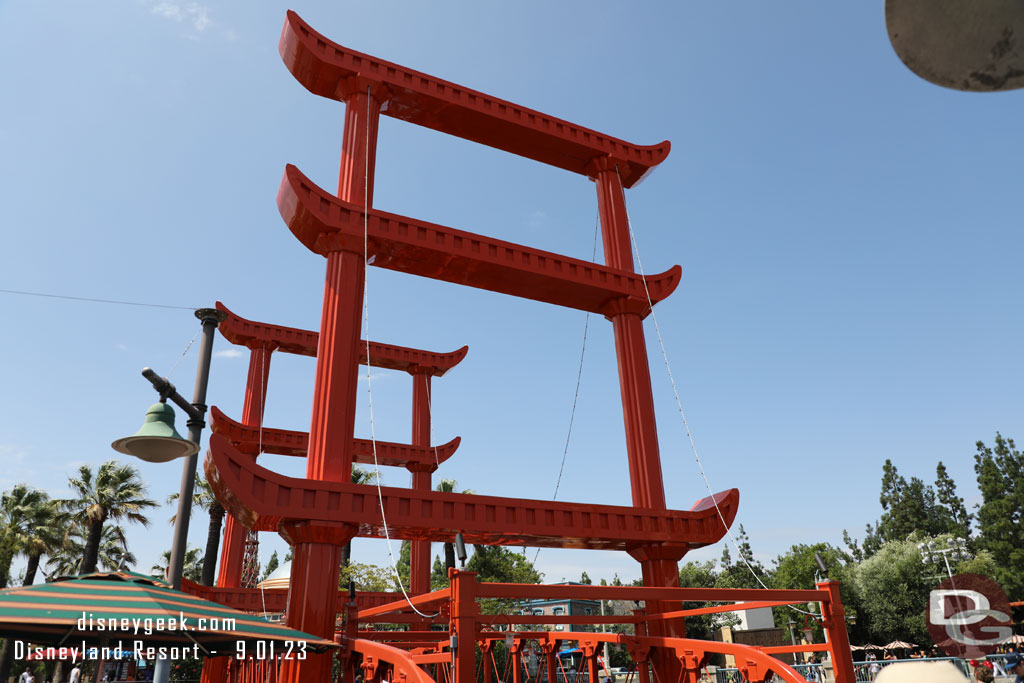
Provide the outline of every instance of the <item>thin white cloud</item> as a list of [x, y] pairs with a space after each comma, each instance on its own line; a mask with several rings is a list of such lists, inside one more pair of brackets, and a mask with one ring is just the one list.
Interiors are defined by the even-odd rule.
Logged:
[[218, 351], [214, 353], [214, 357], [219, 358], [238, 358], [243, 356], [243, 353], [240, 349], [232, 348], [229, 349]]
[[202, 32], [214, 25], [213, 21], [210, 17], [210, 7], [194, 2], [181, 3], [177, 2], [161, 1], [154, 4], [151, 8], [151, 13], [162, 18], [180, 23], [187, 22], [197, 32]]

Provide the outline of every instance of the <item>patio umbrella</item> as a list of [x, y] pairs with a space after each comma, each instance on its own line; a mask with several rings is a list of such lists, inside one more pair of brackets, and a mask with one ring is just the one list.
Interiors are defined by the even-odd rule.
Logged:
[[880, 646], [869, 643], [859, 647], [863, 650], [883, 650], [886, 649]]
[[881, 648], [885, 650], [906, 649], [912, 649], [917, 647], [917, 645], [903, 641], [895, 640], [884, 646]]
[[1014, 634], [1009, 639], [1004, 642], [1010, 644], [1024, 644], [1024, 635]]
[[10, 637], [40, 646], [89, 647], [116, 647], [132, 650], [134, 641], [143, 641], [146, 647], [198, 647], [200, 653], [211, 655], [234, 655], [239, 652], [253, 654], [257, 646], [263, 651], [297, 655], [300, 651], [317, 652], [337, 646], [334, 642], [268, 622], [261, 617], [244, 613], [173, 589], [154, 578], [130, 572], [118, 571], [63, 578], [50, 583], [0, 590], [0, 637]]

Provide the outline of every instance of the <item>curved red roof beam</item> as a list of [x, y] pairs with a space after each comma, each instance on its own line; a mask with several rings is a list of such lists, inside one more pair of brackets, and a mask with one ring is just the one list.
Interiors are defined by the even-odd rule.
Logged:
[[311, 251], [323, 255], [342, 249], [362, 254], [364, 248], [364, 212], [366, 216], [366, 239], [367, 259], [375, 266], [601, 314], [627, 309], [642, 315], [649, 313], [648, 294], [652, 303], [660, 302], [674, 291], [681, 279], [681, 268], [677, 265], [664, 273], [646, 276], [507, 242], [344, 202], [315, 184], [293, 165], [288, 164], [277, 197], [280, 213], [295, 236]]
[[[247, 320], [230, 311], [224, 304], [218, 301], [215, 307], [228, 316], [217, 328], [230, 343], [251, 348], [264, 342], [276, 349], [293, 354], [316, 357], [319, 339], [318, 332]], [[370, 366], [409, 372], [423, 372], [432, 376], [441, 376], [464, 359], [468, 351], [468, 345], [448, 353], [438, 353], [370, 341], [369, 346]], [[360, 341], [360, 364], [367, 364], [366, 341]]]
[[590, 175], [591, 162], [598, 158], [609, 158], [618, 163], [624, 187], [632, 187], [668, 156], [671, 146], [668, 140], [649, 146], [636, 145], [462, 86], [340, 46], [314, 30], [293, 11], [289, 11], [281, 35], [279, 52], [286, 66], [299, 82], [313, 93], [331, 99], [343, 101], [357, 88], [365, 92], [368, 87], [376, 87], [386, 102], [382, 114], [584, 175]]
[[[488, 545], [520, 545], [633, 551], [647, 548], [650, 554], [662, 550], [680, 557], [688, 550], [719, 542], [735, 518], [739, 501], [739, 490], [731, 489], [715, 495], [719, 507], [701, 502], [691, 511], [678, 511], [510, 498], [380, 487], [390, 536], [397, 539], [447, 542], [460, 530], [467, 542]], [[291, 520], [344, 522], [358, 527], [358, 537], [385, 537], [377, 486], [291, 478], [266, 469], [238, 451], [224, 434], [212, 434], [205, 464], [206, 475], [221, 504], [247, 527], [261, 531], [277, 531], [280, 523]]]
[[[210, 422], [213, 433], [222, 434], [228, 438], [240, 452], [250, 455], [258, 455], [260, 448], [266, 453], [298, 457], [306, 457], [308, 449], [308, 432], [297, 431], [245, 425], [228, 417], [214, 405], [210, 413]], [[461, 437], [456, 437], [447, 443], [436, 446], [417, 446], [376, 440], [376, 461], [379, 465], [412, 468], [435, 468], [454, 455], [461, 442]], [[353, 439], [353, 460], [361, 464], [374, 464], [374, 443], [365, 439]]]

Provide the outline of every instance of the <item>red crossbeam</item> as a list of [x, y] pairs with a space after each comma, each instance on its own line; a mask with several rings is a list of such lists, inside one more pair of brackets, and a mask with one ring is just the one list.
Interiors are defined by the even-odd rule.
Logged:
[[285, 64], [298, 81], [313, 93], [327, 98], [343, 101], [354, 91], [375, 87], [386, 102], [382, 114], [482, 144], [580, 174], [590, 175], [592, 161], [597, 158], [609, 158], [620, 166], [623, 184], [630, 188], [668, 156], [670, 149], [668, 140], [652, 146], [639, 146], [462, 86], [343, 47], [315, 31], [294, 12], [288, 11], [278, 49]]
[[[251, 347], [266, 343], [274, 348], [288, 353], [316, 357], [320, 337], [317, 332], [252, 321], [236, 315], [220, 302], [216, 302], [216, 308], [228, 315], [218, 328], [225, 338], [233, 344]], [[370, 341], [369, 346], [370, 366], [409, 372], [421, 372], [433, 376], [441, 376], [464, 359], [468, 351], [468, 345], [450, 353], [438, 353]], [[367, 364], [366, 341], [360, 341], [360, 364]]]
[[[467, 542], [479, 544], [629, 550], [661, 544], [685, 548], [703, 547], [721, 540], [736, 515], [740, 493], [734, 488], [715, 495], [726, 525], [720, 520], [718, 510], [704, 498], [689, 512], [497, 497], [380, 487], [389, 530], [392, 538], [446, 542], [462, 531]], [[207, 477], [224, 507], [247, 527], [262, 531], [277, 531], [282, 521], [295, 520], [342, 522], [357, 526], [359, 537], [384, 537], [384, 532], [377, 487], [292, 478], [268, 470], [241, 453], [222, 434], [212, 434], [205, 467]]]
[[375, 266], [601, 314], [610, 314], [612, 305], [621, 313], [622, 307], [645, 316], [649, 311], [648, 294], [652, 303], [657, 303], [671, 294], [682, 279], [679, 265], [663, 273], [642, 278], [638, 274], [527, 247], [443, 226], [359, 206], [341, 200], [317, 186], [294, 166], [288, 164], [278, 193], [277, 202], [282, 216], [295, 236], [310, 250], [323, 255], [339, 249], [363, 253], [365, 226], [367, 258]]
[[[213, 432], [223, 434], [234, 443], [240, 452], [252, 455], [258, 454], [260, 450], [267, 453], [300, 457], [306, 457], [308, 448], [308, 432], [254, 427], [244, 425], [228, 417], [214, 405], [211, 409], [211, 427]], [[461, 437], [456, 437], [447, 443], [433, 447], [401, 444], [376, 440], [376, 462], [382, 466], [435, 468], [454, 454], [461, 442]], [[353, 439], [353, 462], [365, 464], [374, 464], [374, 442], [364, 439]]]

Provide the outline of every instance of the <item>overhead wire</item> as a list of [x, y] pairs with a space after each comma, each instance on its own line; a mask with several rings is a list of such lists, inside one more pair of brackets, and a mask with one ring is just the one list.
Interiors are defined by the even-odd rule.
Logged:
[[0, 293], [58, 299], [87, 302], [146, 307], [169, 309], [188, 310], [195, 310], [201, 307], [191, 307], [128, 301], [120, 300], [116, 300], [47, 293], [8, 289], [0, 289]]

